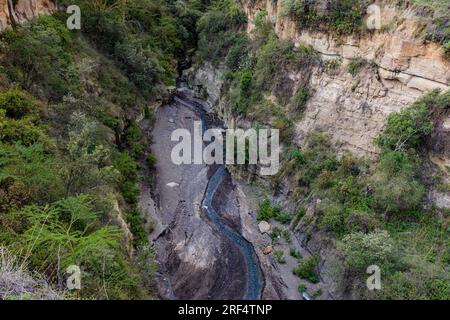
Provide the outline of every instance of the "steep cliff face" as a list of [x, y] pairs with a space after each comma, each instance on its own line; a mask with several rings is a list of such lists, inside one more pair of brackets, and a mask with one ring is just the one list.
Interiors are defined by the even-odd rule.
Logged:
[[[302, 118], [295, 121], [295, 133], [294, 142], [301, 146], [308, 133], [315, 129], [326, 132], [333, 140], [340, 151], [348, 150], [357, 155], [375, 159], [380, 151], [373, 141], [384, 128], [388, 115], [401, 110], [431, 90], [438, 89], [445, 91], [450, 88], [450, 61], [444, 56], [442, 46], [417, 36], [430, 21], [430, 16], [421, 14], [415, 7], [399, 7], [394, 0], [377, 2], [381, 10], [381, 29], [372, 31], [366, 31], [359, 35], [338, 36], [321, 30], [315, 31], [304, 29], [300, 30], [296, 27], [297, 21], [283, 13], [284, 0], [242, 0], [240, 4], [248, 19], [246, 30], [251, 38], [255, 25], [255, 20], [259, 11], [267, 12], [266, 19], [271, 22], [278, 37], [293, 41], [296, 47], [309, 45], [319, 54], [321, 62], [312, 68], [309, 80], [312, 94], [309, 98]], [[248, 128], [250, 124], [244, 119], [234, 117], [226, 101], [220, 99], [223, 80], [220, 70], [208, 63], [204, 63], [192, 77], [195, 84], [207, 92], [209, 106], [214, 106], [230, 126], [237, 125]], [[439, 147], [433, 147], [430, 159], [446, 181], [450, 181], [446, 168], [450, 166], [449, 125], [450, 117], [446, 112], [435, 124], [439, 137], [431, 139], [430, 143]], [[294, 89], [299, 88], [304, 82], [304, 69], [297, 72], [288, 70], [287, 77]], [[440, 207], [450, 207], [450, 196], [431, 190], [429, 198]], [[364, 61], [365, 65], [353, 76], [349, 71], [349, 64], [358, 60]], [[328, 65], [335, 66], [329, 71]]]
[[56, 9], [56, 5], [53, 1], [49, 0], [19, 0], [15, 1], [11, 0], [0, 0], [0, 31], [19, 23], [29, 21], [35, 17], [41, 15], [49, 14]]
[[[338, 37], [332, 34], [305, 30], [297, 31], [295, 20], [282, 14], [284, 0], [277, 1], [265, 0], [245, 1], [241, 3], [248, 18], [247, 33], [253, 31], [256, 14], [261, 10], [267, 11], [267, 18], [273, 23], [276, 33], [280, 38], [292, 40], [296, 46], [302, 45], [311, 45], [320, 55], [323, 61], [338, 59], [343, 63], [331, 75], [318, 68], [312, 73], [311, 84], [315, 91], [308, 104], [304, 119], [296, 124], [296, 130], [299, 142], [312, 129], [320, 127], [342, 143], [344, 149], [348, 149], [357, 154], [367, 155], [378, 152], [372, 141], [379, 133], [384, 125], [387, 115], [398, 111], [415, 100], [425, 92], [437, 88], [448, 90], [450, 78], [450, 62], [443, 57], [442, 48], [439, 44], [424, 41], [415, 37], [423, 19], [411, 8], [398, 8], [393, 1], [384, 1], [378, 4], [381, 9], [381, 30], [372, 32], [367, 32], [362, 36], [344, 36]], [[371, 63], [371, 68], [354, 77], [345, 70], [351, 60], [357, 58], [365, 59]], [[303, 75], [293, 73], [288, 76], [297, 83]]]

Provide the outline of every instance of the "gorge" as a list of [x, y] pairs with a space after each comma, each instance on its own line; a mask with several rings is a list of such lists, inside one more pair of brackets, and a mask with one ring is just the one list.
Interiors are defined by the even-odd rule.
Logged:
[[[365, 1], [351, 0], [162, 0], [90, 1], [0, 0], [0, 298], [65, 299], [252, 299], [449, 299], [450, 115], [449, 4], [443, 0]], [[172, 151], [177, 143], [170, 138], [177, 129], [196, 137], [195, 123], [202, 123], [202, 133], [209, 128], [252, 130], [277, 129], [280, 134], [280, 170], [273, 175], [263, 175], [261, 162], [240, 164], [173, 163]], [[84, 278], [81, 290], [74, 292], [64, 288], [64, 269], [79, 264]], [[65, 6], [80, 5], [83, 25], [80, 31], [65, 28]], [[373, 265], [381, 270], [382, 290], [370, 290], [365, 284]], [[378, 6], [381, 14], [377, 29], [368, 28], [368, 5]]]

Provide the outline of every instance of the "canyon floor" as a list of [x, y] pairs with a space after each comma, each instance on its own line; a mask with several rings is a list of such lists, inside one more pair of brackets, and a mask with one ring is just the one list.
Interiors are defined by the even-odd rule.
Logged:
[[[172, 148], [179, 142], [170, 140], [173, 129], [184, 128], [193, 133], [193, 122], [201, 120], [199, 113], [179, 102], [174, 101], [170, 104], [160, 107], [156, 113], [152, 132], [153, 142], [150, 149], [157, 157], [155, 181], [153, 190], [143, 182], [140, 205], [148, 219], [155, 222], [155, 229], [150, 237], [156, 249], [159, 266], [157, 285], [160, 299], [245, 299], [248, 288], [249, 272], [244, 250], [231, 239], [220, 233], [222, 226], [249, 241], [256, 254], [257, 268], [262, 270], [261, 284], [262, 288], [259, 298], [266, 299], [303, 299], [297, 288], [302, 281], [291, 272], [299, 261], [289, 255], [289, 248], [295, 248], [306, 258], [309, 254], [292, 233], [292, 243], [280, 242], [273, 245], [274, 249], [285, 251], [286, 264], [278, 264], [272, 254], [265, 255], [262, 250], [272, 245], [270, 235], [260, 233], [256, 219], [257, 207], [264, 195], [258, 187], [237, 179], [225, 171], [213, 196], [212, 204], [220, 219], [220, 228], [212, 222], [202, 204], [208, 184], [218, 166], [208, 166], [204, 164], [189, 164], [175, 165], [171, 159]], [[314, 285], [308, 284], [308, 289], [312, 291], [321, 288], [323, 292], [321, 299], [329, 299], [325, 283]], [[212, 113], [206, 116], [209, 120], [217, 118]], [[147, 126], [144, 119], [143, 127]]]

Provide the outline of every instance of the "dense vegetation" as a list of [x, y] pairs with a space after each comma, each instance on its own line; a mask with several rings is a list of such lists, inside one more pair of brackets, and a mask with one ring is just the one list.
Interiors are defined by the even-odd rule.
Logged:
[[[154, 165], [155, 159], [144, 146], [149, 142], [134, 119], [143, 112], [151, 125], [151, 111], [148, 106], [164, 98], [165, 86], [175, 84], [177, 58], [196, 44], [195, 25], [203, 6], [202, 2], [190, 1], [183, 7], [169, 1], [137, 0], [125, 1], [81, 1], [69, 1], [80, 6], [83, 15], [81, 32], [70, 31], [65, 27], [66, 15], [58, 12], [51, 16], [40, 17], [28, 24], [0, 33], [0, 246], [17, 265], [18, 271], [31, 274], [61, 292], [57, 297], [106, 298], [151, 298], [155, 268], [153, 249], [148, 246], [147, 234], [151, 231], [151, 222], [143, 219], [137, 205], [141, 167]], [[68, 265], [79, 265], [82, 271], [82, 286], [80, 291], [65, 292], [65, 272]], [[20, 297], [21, 289], [11, 286], [0, 298], [31, 298], [39, 296], [33, 289]], [[133, 236], [130, 243], [120, 225], [120, 219], [125, 219]]]
[[297, 24], [297, 29], [310, 28], [321, 28], [327, 30], [339, 35], [363, 31], [363, 19], [368, 5], [368, 1], [354, 0], [336, 0], [328, 1], [325, 6], [320, 1], [302, 0], [284, 0], [281, 14], [293, 17]]

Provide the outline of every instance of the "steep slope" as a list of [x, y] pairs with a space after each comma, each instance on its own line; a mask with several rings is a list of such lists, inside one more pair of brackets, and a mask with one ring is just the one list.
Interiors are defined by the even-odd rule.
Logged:
[[[289, 226], [304, 246], [321, 258], [315, 269], [330, 286], [334, 298], [447, 298], [450, 283], [446, 269], [448, 265], [448, 217], [450, 191], [448, 187], [450, 160], [448, 140], [450, 65], [446, 49], [448, 35], [442, 35], [450, 11], [444, 6], [436, 19], [434, 11], [412, 5], [410, 1], [382, 1], [374, 3], [381, 8], [381, 29], [367, 30], [367, 1], [344, 1], [239, 1], [245, 17], [240, 16], [231, 2], [223, 1], [200, 21], [200, 43], [196, 66], [184, 73], [199, 96], [206, 97], [211, 108], [221, 115], [228, 127], [274, 127], [280, 129], [283, 144], [281, 172], [275, 177], [259, 177], [254, 167], [243, 168], [229, 167], [235, 176], [264, 185], [261, 202], [266, 194], [274, 206], [293, 213], [295, 217]], [[365, 270], [371, 263], [381, 265], [388, 287], [380, 292], [369, 292], [365, 286]], [[434, 256], [430, 261], [428, 247], [432, 247]], [[396, 251], [396, 260], [389, 255]]]

